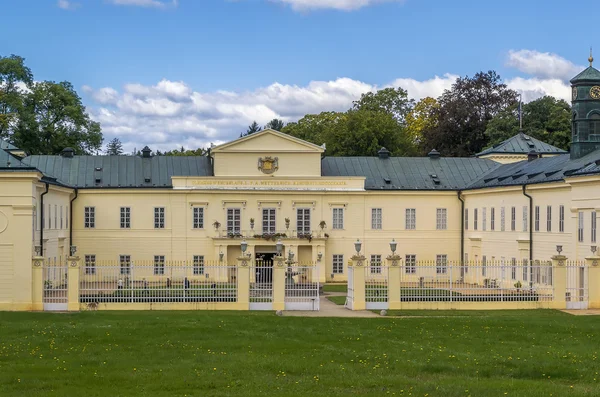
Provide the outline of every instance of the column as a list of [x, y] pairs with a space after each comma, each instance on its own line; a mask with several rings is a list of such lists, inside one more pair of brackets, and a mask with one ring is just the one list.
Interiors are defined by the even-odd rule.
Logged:
[[68, 272], [67, 280], [68, 282], [68, 298], [67, 311], [80, 311], [79, 292], [79, 278], [80, 274], [79, 261], [80, 258], [76, 256], [71, 256], [67, 258], [68, 268], [67, 272]]
[[348, 265], [353, 273], [352, 278], [352, 285], [350, 286], [353, 290], [352, 310], [366, 310], [365, 276], [365, 266], [366, 258], [362, 255], [354, 255], [351, 259]]
[[239, 305], [242, 310], [249, 310], [250, 306], [250, 267], [251, 259], [245, 255], [241, 257], [237, 258], [237, 301]]
[[284, 257], [280, 256], [275, 256], [273, 260], [274, 263], [272, 280], [273, 278], [273, 310], [285, 310], [285, 292], [286, 274], [287, 268]]
[[43, 311], [43, 268], [44, 258], [40, 256], [37, 256], [32, 259], [33, 270], [32, 268], [32, 311]]
[[588, 270], [588, 286], [589, 302], [588, 307], [591, 309], [600, 309], [600, 257], [594, 253], [594, 255], [586, 258], [586, 263]]
[[553, 308], [560, 309], [565, 309], [566, 307], [567, 278], [566, 256], [558, 254], [560, 255], [555, 255], [551, 258], [552, 260], [553, 281], [554, 291]]
[[388, 309], [401, 309], [401, 256], [394, 254], [387, 257], [388, 273]]

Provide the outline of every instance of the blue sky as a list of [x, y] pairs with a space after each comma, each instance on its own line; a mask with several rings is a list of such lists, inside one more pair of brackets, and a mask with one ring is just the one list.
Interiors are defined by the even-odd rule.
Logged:
[[[496, 69], [513, 88], [523, 91], [527, 100], [547, 93], [568, 99], [567, 79], [587, 64], [588, 50], [595, 37], [593, 16], [587, 26], [568, 1], [534, 1], [345, 0], [0, 0], [3, 22], [0, 26], [0, 55], [17, 54], [25, 57], [37, 80], [68, 80], [74, 84], [94, 118], [101, 122], [107, 139], [117, 135], [131, 148], [147, 144], [160, 148], [203, 146], [235, 137], [255, 118], [262, 124], [276, 116], [291, 122], [306, 113], [347, 108], [362, 92], [391, 85], [403, 85], [414, 98], [439, 95], [459, 75], [472, 75], [481, 70]], [[577, 9], [597, 9], [597, 1], [577, 0]]]

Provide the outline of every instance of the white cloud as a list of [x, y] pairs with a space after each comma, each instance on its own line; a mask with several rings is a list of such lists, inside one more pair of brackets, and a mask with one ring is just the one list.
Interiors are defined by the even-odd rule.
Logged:
[[507, 66], [513, 67], [523, 72], [537, 77], [567, 80], [571, 78], [585, 68], [577, 65], [566, 59], [556, 54], [547, 52], [544, 53], [533, 50], [522, 49], [517, 51], [511, 49], [508, 54]]
[[273, 2], [283, 3], [291, 6], [295, 11], [303, 11], [321, 9], [331, 9], [347, 11], [355, 10], [378, 3], [388, 3], [395, 2], [400, 3], [405, 0], [269, 0]]
[[178, 0], [162, 1], [164, 0], [107, 0], [111, 3], [116, 5], [135, 6], [146, 7], [157, 8], [178, 7]]
[[547, 95], [566, 100], [567, 102], [571, 101], [570, 96], [571, 92], [570, 85], [564, 81], [559, 79], [541, 79], [536, 77], [527, 79], [521, 77], [517, 77], [512, 79], [507, 80], [506, 83], [509, 88], [513, 89], [522, 94], [523, 102], [529, 102], [531, 101]]
[[78, 3], [67, 0], [58, 0], [57, 2], [57, 6], [62, 9], [67, 10], [73, 10], [79, 7], [81, 5]]

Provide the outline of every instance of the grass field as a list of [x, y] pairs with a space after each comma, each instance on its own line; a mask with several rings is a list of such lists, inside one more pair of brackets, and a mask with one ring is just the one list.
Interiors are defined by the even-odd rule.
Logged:
[[499, 312], [403, 312], [399, 314], [425, 314], [429, 317], [407, 318], [319, 318], [277, 317], [273, 313], [225, 312], [87, 312], [76, 314], [21, 313], [0, 313], [0, 396], [301, 396], [395, 395], [400, 396], [600, 396], [600, 317], [573, 316], [553, 311], [503, 311]]

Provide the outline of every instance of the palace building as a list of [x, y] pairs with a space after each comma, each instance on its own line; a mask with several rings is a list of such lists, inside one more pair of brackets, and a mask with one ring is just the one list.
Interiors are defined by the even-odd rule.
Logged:
[[578, 260], [590, 255], [597, 243], [597, 215], [600, 210], [600, 72], [591, 65], [572, 80], [572, 145], [569, 153], [521, 133], [471, 158], [449, 158], [433, 150], [424, 158], [393, 158], [384, 147], [370, 157], [329, 157], [324, 148], [273, 130], [265, 130], [213, 148], [208, 156], [190, 157], [152, 156], [150, 148], [144, 148], [141, 156], [78, 156], [66, 147], [59, 155], [27, 155], [7, 142], [0, 141], [0, 307], [26, 307], [31, 297], [32, 256], [42, 256], [59, 262], [70, 255], [71, 246], [88, 265], [108, 261], [146, 261], [231, 262], [241, 255], [240, 244], [244, 239], [252, 256], [269, 260], [279, 239], [298, 262], [320, 263], [319, 281], [346, 280], [347, 262], [354, 253], [354, 242], [360, 238], [365, 256], [374, 264], [386, 258], [392, 238], [398, 243], [397, 252], [407, 264], [419, 261], [532, 260], [551, 257], [560, 244], [564, 256]]

